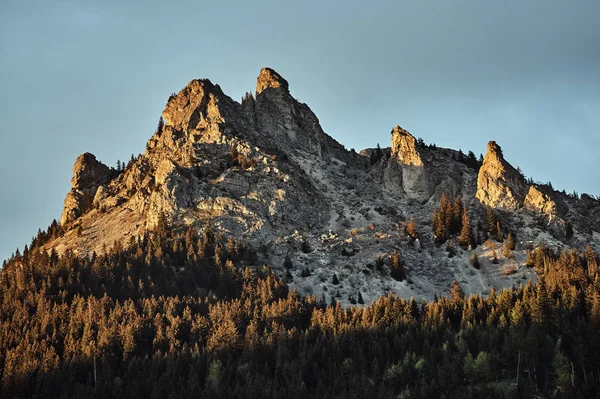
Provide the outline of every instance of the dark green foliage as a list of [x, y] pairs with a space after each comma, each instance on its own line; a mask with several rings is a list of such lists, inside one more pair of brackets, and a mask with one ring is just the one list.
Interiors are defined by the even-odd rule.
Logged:
[[375, 152], [371, 154], [370, 159], [370, 164], [371, 166], [377, 163], [381, 159], [383, 158], [384, 154], [380, 147], [379, 143], [377, 143], [377, 147]]
[[390, 256], [390, 276], [398, 281], [403, 281], [406, 277], [406, 275], [399, 255], [395, 250]]
[[449, 259], [450, 258], [454, 257], [457, 253], [457, 251], [455, 247], [454, 248], [453, 240], [448, 240], [448, 241], [445, 248], [448, 254]]
[[284, 263], [283, 264], [284, 268], [289, 269], [293, 267], [293, 263], [289, 255], [286, 255], [284, 259]]
[[565, 237], [568, 241], [569, 240], [573, 237], [574, 233], [573, 227], [571, 223], [569, 222], [566, 223], [565, 232]]
[[375, 262], [375, 266], [377, 271], [382, 272], [383, 270], [384, 262], [382, 256], [378, 255], [376, 258]]
[[160, 116], [159, 121], [158, 123], [156, 132], [160, 134], [161, 133], [163, 132], [164, 126], [164, 120], [162, 116]]
[[472, 266], [476, 269], [480, 269], [481, 266], [476, 252], [474, 251], [473, 250], [470, 262]]
[[332, 283], [334, 285], [339, 285], [340, 282], [336, 273], [333, 274]]
[[304, 253], [308, 253], [312, 252], [312, 250], [307, 240], [303, 240], [301, 247], [302, 252]]

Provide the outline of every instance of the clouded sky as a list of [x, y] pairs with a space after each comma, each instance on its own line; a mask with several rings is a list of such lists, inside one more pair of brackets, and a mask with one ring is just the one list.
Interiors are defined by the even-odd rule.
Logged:
[[537, 181], [552, 181], [555, 188], [600, 195], [600, 128], [600, 2], [596, 0], [516, 0], [331, 1], [211, 1], [99, 1], [3, 0], [0, 4], [0, 188], [0, 258], [4, 259], [61, 214], [63, 200], [69, 189], [72, 165], [79, 154], [88, 151], [110, 166], [144, 150], [169, 95], [183, 88], [193, 78], [209, 78], [235, 99], [254, 89], [260, 67], [271, 66], [289, 81], [292, 94], [310, 106], [320, 119], [324, 130], [348, 148], [389, 146], [391, 128], [398, 124], [429, 143], [484, 154], [488, 140], [497, 140], [507, 159]]

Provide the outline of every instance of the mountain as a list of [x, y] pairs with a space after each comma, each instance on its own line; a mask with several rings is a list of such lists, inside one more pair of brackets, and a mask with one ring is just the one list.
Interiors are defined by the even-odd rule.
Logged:
[[[268, 264], [302, 294], [339, 293], [344, 304], [359, 290], [367, 301], [390, 291], [405, 297], [429, 300], [448, 291], [452, 280], [458, 280], [467, 293], [487, 293], [491, 287], [501, 288], [536, 279], [535, 272], [526, 266], [528, 251], [538, 247], [569, 248], [600, 247], [600, 201], [588, 195], [566, 195], [547, 185], [535, 184], [504, 159], [500, 145], [490, 140], [483, 162], [461, 152], [426, 144], [399, 126], [392, 128], [390, 148], [349, 151], [323, 131], [315, 114], [291, 95], [288, 82], [273, 69], [263, 68], [257, 78], [255, 95], [247, 94], [240, 103], [225, 95], [219, 86], [206, 79], [193, 80], [167, 101], [158, 129], [148, 141], [145, 152], [117, 171], [105, 165], [88, 152], [77, 158], [73, 169], [72, 188], [66, 197], [60, 222], [62, 234], [44, 246], [61, 254], [68, 250], [87, 256], [105, 251], [117, 242], [124, 246], [156, 228], [162, 218], [179, 230], [190, 227], [200, 235], [209, 223], [213, 230], [258, 248], [261, 262]], [[458, 246], [463, 208], [470, 222], [473, 248]], [[438, 211], [454, 226], [448, 234], [435, 234], [432, 216]], [[510, 234], [517, 248], [504, 256], [502, 242]], [[441, 207], [446, 200], [461, 208], [459, 213], [445, 212]], [[472, 267], [473, 250], [482, 268]], [[390, 278], [394, 268], [401, 268], [400, 278]], [[411, 219], [416, 232], [406, 233]], [[334, 273], [340, 284], [333, 284]]]
[[411, 397], [416, 398], [597, 397], [600, 320], [599, 202], [590, 196], [557, 192], [549, 185], [537, 184], [509, 164], [497, 143], [490, 140], [485, 158], [428, 144], [397, 125], [391, 131], [391, 147], [349, 151], [323, 132], [314, 113], [291, 96], [288, 82], [273, 70], [263, 68], [257, 80], [256, 96], [248, 94], [238, 104], [208, 80], [194, 80], [169, 100], [144, 153], [112, 169], [87, 152], [78, 157], [62, 216], [4, 263], [0, 275], [0, 396], [8, 398], [126, 398], [130, 397], [261, 398]]

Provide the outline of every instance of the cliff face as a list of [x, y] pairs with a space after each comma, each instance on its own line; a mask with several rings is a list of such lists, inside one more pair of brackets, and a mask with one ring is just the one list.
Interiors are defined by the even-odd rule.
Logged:
[[522, 175], [504, 159], [501, 148], [494, 141], [490, 141], [487, 148], [487, 152], [478, 174], [476, 198], [481, 202], [494, 208], [500, 208], [512, 210], [519, 209], [523, 204], [528, 189]]
[[71, 181], [72, 188], [65, 198], [64, 207], [60, 221], [62, 226], [78, 218], [91, 207], [94, 198], [99, 187], [107, 183], [110, 177], [110, 171], [107, 166], [96, 160], [95, 156], [89, 153], [84, 153], [77, 158], [73, 168], [73, 177]]
[[[527, 187], [518, 171], [505, 161], [498, 145], [491, 141], [482, 166], [475, 160], [466, 161], [462, 152], [425, 144], [397, 125], [391, 132], [391, 148], [363, 150], [360, 155], [346, 149], [323, 131], [317, 118], [310, 108], [293, 98], [288, 81], [272, 69], [263, 68], [256, 80], [256, 97], [248, 95], [240, 104], [226, 95], [219, 86], [206, 79], [193, 80], [168, 100], [162, 115], [165, 123], [148, 141], [145, 152], [128, 164], [124, 171], [114, 171], [88, 153], [81, 155], [75, 163], [72, 187], [66, 198], [61, 223], [67, 233], [46, 245], [60, 253], [71, 250], [87, 255], [108, 248], [116, 241], [126, 245], [132, 238], [149, 236], [163, 215], [174, 228], [191, 228], [200, 234], [209, 222], [214, 230], [261, 249], [259, 262], [272, 266], [303, 294], [341, 291], [342, 301], [360, 289], [367, 301], [390, 290], [402, 296], [429, 299], [443, 291], [455, 279], [463, 281], [466, 292], [487, 292], [491, 286], [499, 288], [515, 283], [491, 264], [468, 274], [470, 251], [449, 259], [443, 247], [435, 246], [431, 228], [432, 213], [444, 192], [450, 199], [460, 195], [473, 220], [486, 217], [484, 204], [501, 209], [502, 225], [530, 243], [548, 239], [547, 230], [557, 235], [556, 245], [561, 245], [559, 224], [572, 223], [576, 231], [594, 238], [594, 231], [600, 231], [600, 203], [591, 197], [575, 199], [541, 187]], [[400, 252], [412, 284], [391, 280], [386, 270], [375, 272], [370, 267], [378, 256], [385, 258], [394, 251]], [[402, 228], [411, 217], [419, 229], [419, 242], [411, 241]], [[521, 207], [529, 214], [541, 216], [548, 222], [540, 225], [525, 222]], [[335, 287], [329, 285], [333, 271], [347, 283]], [[514, 275], [520, 279], [534, 278], [526, 267]], [[294, 267], [288, 272], [282, 267], [285, 256], [291, 257]], [[483, 249], [478, 254], [483, 262], [492, 255]], [[300, 273], [305, 267], [313, 271], [310, 277], [301, 277]], [[517, 259], [525, 258], [524, 251]]]
[[417, 151], [416, 140], [409, 132], [396, 125], [392, 131], [391, 153], [401, 164], [411, 166], [423, 166], [423, 162], [420, 153]]

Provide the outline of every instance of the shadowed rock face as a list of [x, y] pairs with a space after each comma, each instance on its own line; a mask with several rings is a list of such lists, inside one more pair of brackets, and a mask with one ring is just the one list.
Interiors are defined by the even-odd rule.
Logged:
[[522, 207], [528, 189], [521, 174], [504, 159], [500, 146], [493, 141], [490, 141], [487, 148], [487, 152], [482, 165], [478, 174], [476, 198], [482, 203], [491, 207], [515, 210]]
[[73, 177], [71, 181], [72, 188], [66, 197], [60, 223], [64, 225], [78, 218], [90, 207], [99, 187], [109, 182], [110, 175], [110, 171], [108, 167], [95, 159], [97, 158], [91, 153], [84, 153], [77, 158], [73, 168]]
[[257, 98], [255, 102], [253, 116], [259, 136], [259, 141], [263, 140], [267, 145], [289, 154], [298, 150], [322, 157], [327, 158], [331, 156], [338, 158], [347, 158], [347, 152], [340, 144], [325, 133], [322, 128], [317, 117], [307, 105], [299, 102], [289, 92], [288, 82], [276, 72], [269, 68], [263, 68], [258, 77], [256, 87]]

